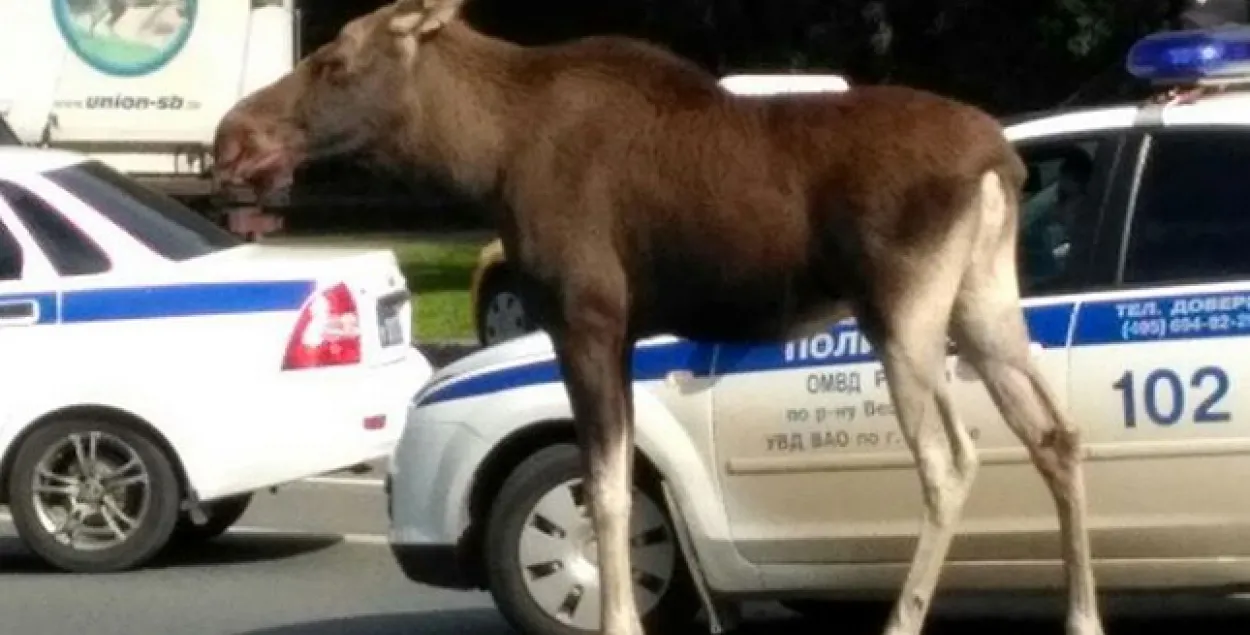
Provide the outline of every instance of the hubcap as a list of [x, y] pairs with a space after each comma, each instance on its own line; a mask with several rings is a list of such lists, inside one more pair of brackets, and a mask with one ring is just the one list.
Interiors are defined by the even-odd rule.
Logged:
[[[600, 624], [600, 596], [597, 545], [580, 479], [572, 479], [551, 490], [538, 501], [526, 520], [519, 542], [519, 560], [527, 590], [538, 606], [551, 617], [578, 629], [597, 630]], [[667, 591], [674, 573], [676, 552], [672, 529], [663, 513], [651, 498], [635, 490], [632, 503], [630, 535], [633, 588], [638, 609], [643, 614], [651, 610]]]
[[118, 437], [97, 431], [70, 434], [47, 450], [36, 465], [32, 497], [33, 507], [40, 525], [60, 543], [77, 550], [91, 551], [112, 547], [125, 541], [140, 525], [150, 506], [150, 479], [147, 467], [134, 449]]
[[524, 308], [521, 299], [515, 293], [504, 291], [498, 293], [491, 297], [487, 305], [484, 320], [485, 338], [488, 344], [492, 344], [525, 334], [526, 328], [526, 320]]

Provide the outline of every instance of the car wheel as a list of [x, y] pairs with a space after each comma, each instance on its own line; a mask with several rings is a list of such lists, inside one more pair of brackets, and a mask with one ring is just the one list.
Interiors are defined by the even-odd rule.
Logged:
[[36, 429], [19, 446], [10, 480], [9, 502], [18, 535], [31, 550], [58, 569], [80, 573], [102, 573], [132, 569], [147, 562], [166, 545], [178, 519], [180, 488], [174, 469], [165, 453], [145, 435], [127, 426], [105, 421], [76, 419], [51, 422]]
[[478, 333], [479, 342], [486, 347], [497, 344], [531, 332], [534, 328], [520, 295], [511, 283], [512, 279], [505, 269], [497, 269], [488, 276], [479, 292], [477, 313]]
[[191, 518], [189, 513], [184, 512], [180, 515], [172, 538], [183, 543], [205, 542], [217, 537], [234, 525], [244, 515], [254, 495], [251, 492], [203, 504], [203, 510], [208, 519], [202, 524], [196, 524]]
[[[503, 616], [524, 635], [579, 635], [598, 632], [600, 623], [598, 574], [593, 530], [581, 493], [581, 463], [576, 445], [562, 444], [544, 448], [521, 463], [506, 480], [490, 512], [484, 549], [489, 589]], [[646, 541], [632, 548], [631, 560], [639, 574], [634, 583], [635, 598], [646, 630], [653, 633], [677, 632], [690, 626], [699, 606], [672, 524], [664, 509], [662, 498], [646, 488], [635, 486], [630, 537]]]

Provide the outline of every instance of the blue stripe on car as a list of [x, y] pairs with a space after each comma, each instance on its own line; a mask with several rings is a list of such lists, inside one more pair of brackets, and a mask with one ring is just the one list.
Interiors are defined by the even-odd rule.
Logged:
[[39, 307], [38, 325], [77, 324], [121, 320], [137, 320], [253, 313], [298, 310], [316, 286], [312, 280], [281, 280], [277, 281], [236, 281], [67, 290], [63, 292], [47, 291], [24, 293], [0, 294], [0, 303], [33, 300]]
[[[1067, 302], [1026, 307], [1024, 311], [1032, 340], [1047, 349], [1095, 345], [1250, 335], [1250, 291], [1138, 297], [1077, 303]], [[849, 343], [861, 339], [852, 321], [834, 325], [824, 338], [839, 347], [832, 355], [803, 355], [787, 349], [787, 343], [741, 344], [718, 344], [684, 340], [636, 348], [633, 359], [635, 381], [655, 380], [674, 370], [686, 370], [697, 376], [724, 375], [810, 367], [826, 367], [875, 361], [875, 354]], [[424, 405], [483, 395], [497, 391], [562, 381], [556, 361], [548, 358], [463, 378], [455, 378], [429, 392], [419, 401]]]
[[266, 312], [298, 309], [312, 291], [313, 281], [247, 281], [86, 290], [65, 292], [62, 298], [61, 322], [66, 323], [92, 322], [105, 320], [148, 319]]
[[1250, 290], [1243, 291], [1195, 293], [1160, 296], [1145, 296], [1119, 300], [1105, 300], [1082, 303], [1073, 339], [1073, 346], [1083, 346], [1135, 342], [1188, 340], [1238, 336], [1250, 334]]
[[[555, 360], [549, 358], [481, 374], [452, 382], [431, 392], [421, 403], [431, 403], [475, 396], [501, 390], [562, 381], [562, 375]], [[710, 373], [715, 345], [682, 340], [672, 343], [636, 347], [633, 359], [633, 376], [636, 381], [645, 381], [657, 379], [674, 369], [688, 369], [696, 375], [705, 376]]]

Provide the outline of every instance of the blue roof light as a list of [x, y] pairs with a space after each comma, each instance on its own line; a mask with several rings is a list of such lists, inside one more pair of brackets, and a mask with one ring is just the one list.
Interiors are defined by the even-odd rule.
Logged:
[[1134, 76], [1160, 83], [1176, 83], [1244, 79], [1250, 82], [1250, 25], [1218, 28], [1154, 33], [1141, 39], [1130, 48], [1126, 64], [1127, 70]]

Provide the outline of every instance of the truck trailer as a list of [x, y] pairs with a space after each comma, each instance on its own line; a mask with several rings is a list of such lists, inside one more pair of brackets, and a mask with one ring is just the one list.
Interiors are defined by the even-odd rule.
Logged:
[[239, 99], [288, 73], [299, 58], [299, 16], [294, 0], [0, 0], [0, 114], [22, 144], [74, 150], [98, 159], [152, 187], [204, 211], [248, 204], [219, 197], [209, 177], [213, 133], [219, 120]]

